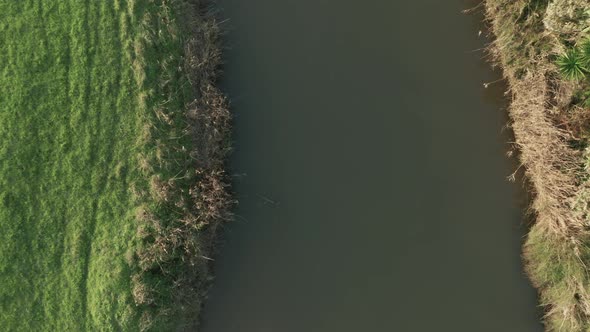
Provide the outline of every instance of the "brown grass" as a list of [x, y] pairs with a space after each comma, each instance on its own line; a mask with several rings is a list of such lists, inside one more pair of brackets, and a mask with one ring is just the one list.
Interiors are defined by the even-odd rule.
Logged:
[[[557, 74], [555, 67], [549, 60], [550, 52], [538, 50], [544, 48], [537, 44], [549, 44], [554, 41], [537, 30], [540, 20], [518, 24], [514, 19], [520, 17], [531, 1], [514, 1], [490, 0], [487, 3], [487, 14], [490, 19], [492, 30], [497, 37], [489, 49], [491, 56], [502, 69], [510, 87], [509, 93], [512, 100], [509, 109], [511, 124], [520, 153], [520, 161], [532, 183], [535, 196], [532, 206], [537, 215], [537, 220], [554, 232], [569, 237], [584, 228], [584, 223], [575, 216], [572, 210], [572, 202], [578, 191], [580, 172], [580, 153], [569, 146], [568, 142], [572, 137], [571, 132], [559, 128], [559, 124], [566, 128], [573, 122], [572, 118], [567, 116], [569, 104], [573, 94], [571, 83], [562, 81]], [[516, 62], [514, 58], [523, 58]], [[516, 67], [516, 63], [525, 65]], [[520, 31], [514, 34], [515, 29]]]

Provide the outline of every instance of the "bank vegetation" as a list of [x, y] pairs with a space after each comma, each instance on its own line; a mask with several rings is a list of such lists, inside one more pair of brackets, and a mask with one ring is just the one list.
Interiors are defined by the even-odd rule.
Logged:
[[202, 304], [212, 277], [210, 269], [218, 227], [232, 217], [230, 210], [234, 202], [228, 191], [229, 183], [225, 171], [225, 158], [230, 150], [230, 115], [225, 97], [216, 86], [221, 61], [220, 40], [220, 29], [212, 2], [207, 0], [151, 0], [138, 16], [138, 32], [133, 45], [133, 65], [138, 91], [137, 102], [144, 116], [138, 142], [142, 147], [138, 155], [138, 166], [145, 180], [132, 183], [131, 194], [138, 205], [136, 212], [138, 235], [142, 241], [132, 260], [138, 268], [132, 278], [132, 292], [136, 304], [142, 308], [140, 330], [195, 330], [198, 325]]
[[539, 292], [540, 303], [544, 309], [544, 320], [547, 331], [590, 332], [590, 81], [587, 76], [590, 65], [584, 57], [584, 47], [590, 47], [590, 2], [586, 0], [487, 0], [483, 3], [494, 40], [488, 49], [495, 64], [502, 68], [509, 86], [511, 127], [514, 131], [516, 146], [520, 152], [520, 159], [533, 195], [531, 210], [534, 220], [524, 244], [523, 256], [530, 279]]

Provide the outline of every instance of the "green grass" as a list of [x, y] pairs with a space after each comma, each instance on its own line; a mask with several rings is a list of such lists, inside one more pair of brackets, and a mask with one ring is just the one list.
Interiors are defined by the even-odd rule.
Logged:
[[[189, 312], [195, 319], [208, 277], [205, 259], [216, 221], [225, 216], [221, 213], [197, 224], [187, 222], [187, 215], [197, 219], [207, 207], [177, 204], [182, 200], [197, 201], [207, 194], [205, 176], [220, 168], [225, 149], [204, 158], [215, 161], [201, 167], [189, 152], [206, 145], [217, 149], [227, 133], [203, 143], [196, 139], [185, 109], [195, 99], [220, 98], [218, 94], [203, 95], [203, 86], [210, 85], [217, 62], [214, 33], [203, 34], [202, 45], [210, 48], [201, 54], [205, 69], [194, 69], [200, 76], [196, 84], [184, 70], [188, 56], [185, 47], [193, 32], [180, 23], [190, 18], [199, 20], [201, 29], [216, 32], [210, 20], [200, 18], [195, 7], [188, 7], [187, 1], [115, 0], [94, 1], [54, 0], [0, 0], [0, 162], [0, 329], [8, 331], [132, 331], [150, 327], [155, 330], [173, 329], [190, 301], [179, 297], [178, 284], [188, 286], [197, 305]], [[172, 229], [184, 232], [181, 237], [171, 239]], [[137, 219], [138, 209], [153, 217]], [[225, 206], [228, 197], [221, 195], [218, 204]], [[222, 182], [222, 170], [213, 178]], [[171, 250], [156, 255], [162, 246]], [[181, 17], [191, 10], [194, 16]]]

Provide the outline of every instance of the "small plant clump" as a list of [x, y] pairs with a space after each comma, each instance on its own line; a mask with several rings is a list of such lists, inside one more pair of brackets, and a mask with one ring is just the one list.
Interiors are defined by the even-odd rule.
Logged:
[[588, 77], [590, 73], [590, 38], [586, 38], [579, 47], [573, 47], [568, 49], [556, 59], [556, 63], [560, 72], [563, 76], [566, 79], [574, 81], [580, 81]]
[[588, 67], [586, 64], [585, 57], [576, 49], [570, 49], [563, 54], [559, 56], [556, 62], [559, 68], [560, 73], [567, 79], [574, 81], [579, 81], [585, 78], [588, 73]]
[[562, 54], [557, 57], [556, 61], [559, 71], [565, 79], [573, 81], [580, 81], [588, 77], [590, 73], [590, 38], [586, 38], [578, 47], [573, 47], [569, 48]]

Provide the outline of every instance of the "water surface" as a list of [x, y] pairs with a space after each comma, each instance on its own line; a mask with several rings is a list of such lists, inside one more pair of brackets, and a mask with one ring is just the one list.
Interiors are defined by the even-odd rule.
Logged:
[[310, 0], [218, 0], [228, 21], [227, 47], [224, 88], [231, 98], [235, 119], [235, 150], [231, 162], [239, 204], [237, 221], [226, 228], [224, 244], [216, 262], [217, 279], [205, 308], [203, 332], [358, 332], [389, 331], [412, 332], [541, 332], [535, 293], [523, 274], [520, 256], [524, 205], [521, 186], [506, 182], [516, 165], [505, 156], [509, 137], [503, 130], [505, 115], [501, 83], [484, 90], [482, 83], [498, 79], [482, 58], [483, 37], [478, 38], [480, 16], [465, 16], [460, 11], [474, 5], [474, 1]]

